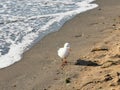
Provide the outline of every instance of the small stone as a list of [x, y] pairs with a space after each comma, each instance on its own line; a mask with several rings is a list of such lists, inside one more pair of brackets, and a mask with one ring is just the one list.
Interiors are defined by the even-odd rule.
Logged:
[[67, 83], [70, 83], [70, 81], [71, 83], [70, 78], [68, 78], [64, 81]]
[[118, 85], [120, 85], [120, 79], [118, 79], [117, 82]]
[[109, 85], [113, 87], [115, 86], [117, 86], [113, 83]]
[[116, 26], [116, 24], [111, 25], [114, 26]]
[[107, 81], [105, 82], [112, 80], [113, 78], [109, 75], [111, 74], [107, 74], [105, 77], [104, 81]]
[[99, 87], [99, 89], [102, 89], [102, 87]]
[[82, 37], [82, 35], [75, 35], [74, 37], [79, 38], [77, 37]]
[[120, 75], [120, 74], [118, 71], [117, 73], [118, 79]]

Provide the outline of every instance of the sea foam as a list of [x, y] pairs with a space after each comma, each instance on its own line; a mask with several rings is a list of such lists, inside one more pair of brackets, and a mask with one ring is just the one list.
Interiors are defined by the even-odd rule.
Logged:
[[11, 0], [0, 0], [0, 68], [3, 68], [11, 65], [20, 60], [21, 60], [23, 53], [31, 48], [32, 46], [46, 35], [49, 33], [54, 32], [59, 30], [59, 29], [65, 22], [73, 17], [78, 14], [94, 8], [98, 6], [97, 4], [90, 4], [95, 0]]

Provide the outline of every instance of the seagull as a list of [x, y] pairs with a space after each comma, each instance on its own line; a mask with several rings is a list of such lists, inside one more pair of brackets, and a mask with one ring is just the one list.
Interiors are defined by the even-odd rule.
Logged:
[[62, 66], [66, 65], [67, 64], [67, 60], [65, 59], [69, 56], [71, 49], [70, 48], [70, 44], [69, 43], [65, 43], [64, 46], [64, 47], [58, 49], [58, 56], [61, 58], [62, 62]]

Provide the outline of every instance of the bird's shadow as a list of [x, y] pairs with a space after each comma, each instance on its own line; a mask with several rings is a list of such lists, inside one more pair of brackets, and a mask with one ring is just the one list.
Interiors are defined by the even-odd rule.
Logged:
[[79, 59], [75, 62], [75, 65], [88, 66], [100, 66], [98, 63], [87, 60], [83, 60]]

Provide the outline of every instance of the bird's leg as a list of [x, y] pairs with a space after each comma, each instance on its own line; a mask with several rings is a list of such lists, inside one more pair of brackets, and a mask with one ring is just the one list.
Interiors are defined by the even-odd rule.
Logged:
[[64, 62], [66, 65], [68, 63], [65, 57]]
[[62, 59], [62, 65], [60, 66], [64, 67], [67, 63], [66, 57], [65, 59]]
[[64, 59], [60, 60], [62, 61], [62, 65], [60, 66], [64, 67]]

